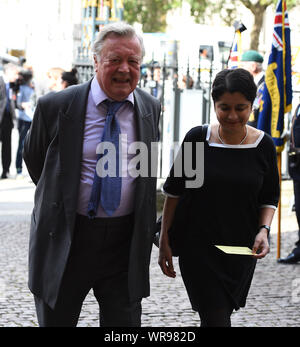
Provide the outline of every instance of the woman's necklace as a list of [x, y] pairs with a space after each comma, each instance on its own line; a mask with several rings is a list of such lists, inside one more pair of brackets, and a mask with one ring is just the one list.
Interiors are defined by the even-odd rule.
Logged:
[[[224, 145], [227, 145], [222, 139], [220, 135], [220, 125], [218, 125], [218, 129], [217, 133], [219, 141]], [[244, 144], [243, 143], [246, 139], [248, 135], [248, 129], [246, 124], [246, 133], [244, 137], [238, 145]]]

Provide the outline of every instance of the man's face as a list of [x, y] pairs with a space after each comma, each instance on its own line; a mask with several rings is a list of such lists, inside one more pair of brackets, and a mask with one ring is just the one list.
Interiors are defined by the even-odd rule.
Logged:
[[241, 63], [243, 64], [242, 65], [241, 67], [248, 71], [253, 75], [255, 73], [256, 69], [256, 62], [250, 61], [245, 61]]
[[96, 76], [101, 88], [109, 98], [118, 101], [122, 101], [136, 88], [140, 75], [140, 66], [142, 58], [142, 52], [139, 40], [135, 36], [131, 38], [118, 36], [114, 34], [110, 34], [105, 40], [99, 59], [98, 57], [94, 56]]

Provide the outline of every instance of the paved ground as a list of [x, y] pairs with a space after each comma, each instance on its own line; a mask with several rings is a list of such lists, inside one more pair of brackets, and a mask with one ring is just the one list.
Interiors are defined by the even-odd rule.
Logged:
[[[0, 180], [0, 327], [20, 326], [31, 327], [37, 326], [33, 298], [27, 287], [27, 257], [30, 215], [33, 201], [34, 187], [27, 176], [21, 180], [10, 179], [6, 180]], [[300, 264], [294, 265], [281, 265], [276, 263], [277, 249], [277, 216], [273, 224], [271, 235], [271, 253], [264, 259], [259, 261], [249, 295], [246, 307], [233, 314], [232, 319], [232, 326], [249, 327], [277, 327], [300, 326]], [[192, 311], [184, 288], [176, 260], [175, 265], [178, 275], [175, 281], [162, 275], [157, 264], [158, 250], [154, 245], [151, 266], [151, 296], [143, 301], [142, 325], [150, 327], [193, 327], [199, 324], [198, 315]], [[297, 228], [295, 216], [291, 211], [290, 207], [292, 203], [292, 181], [283, 181], [282, 195], [281, 250], [282, 257], [287, 255], [297, 238]], [[90, 293], [85, 300], [78, 326], [98, 326], [98, 304]]]
[[[10, 180], [0, 181], [0, 284], [0, 326], [37, 326], [32, 296], [27, 287], [27, 254], [29, 222], [29, 215], [31, 210], [34, 187], [27, 179], [20, 181]], [[300, 326], [300, 265], [280, 265], [276, 263], [277, 245], [276, 224], [271, 235], [272, 251], [264, 260], [259, 261], [250, 292], [246, 308], [234, 313], [232, 320], [233, 326], [273, 326], [277, 327], [290, 326]], [[185, 292], [177, 265], [178, 276], [175, 280], [167, 278], [161, 274], [157, 262], [157, 250], [154, 246], [151, 267], [151, 291], [152, 295], [143, 301], [143, 326], [161, 326], [165, 327], [178, 326], [198, 326], [198, 316], [191, 309]], [[85, 301], [80, 319], [79, 326], [98, 326], [98, 308], [95, 300], [90, 293]], [[297, 237], [295, 230], [294, 213], [282, 218], [287, 220], [282, 229], [282, 255], [286, 255], [292, 247]], [[294, 231], [288, 232], [285, 229], [287, 225], [293, 225]], [[290, 182], [285, 182], [283, 186], [290, 187]]]

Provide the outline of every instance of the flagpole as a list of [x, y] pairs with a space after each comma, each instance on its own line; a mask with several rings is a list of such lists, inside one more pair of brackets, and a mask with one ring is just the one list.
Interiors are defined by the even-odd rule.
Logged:
[[241, 66], [240, 61], [242, 53], [242, 48], [241, 35], [241, 31], [239, 30], [238, 29], [236, 33], [237, 35], [237, 43], [238, 55], [238, 59], [237, 64], [239, 68]]
[[[286, 85], [286, 79], [285, 70], [285, 66], [286, 56], [285, 58], [286, 53], [286, 49], [285, 34], [285, 12], [286, 6], [285, 1], [282, 1], [282, 34], [283, 52], [282, 58], [283, 62], [283, 73], [284, 89], [285, 91]], [[286, 113], [286, 94], [285, 92], [283, 93], [284, 99], [284, 113]]]
[[236, 31], [235, 31], [233, 39], [230, 50], [227, 61], [227, 66], [228, 68], [230, 58], [231, 56], [232, 50], [234, 46], [235, 41]]
[[[286, 0], [278, 0], [276, 9], [273, 32], [272, 50], [269, 56], [268, 67], [266, 71], [265, 81], [258, 119], [258, 128], [270, 134], [276, 145], [280, 192], [282, 191], [282, 152], [284, 148], [285, 142], [282, 137], [282, 133], [284, 128], [284, 117], [285, 113], [290, 112], [292, 100], [291, 72], [290, 31], [288, 17], [286, 10]], [[277, 258], [280, 258], [281, 246], [281, 210], [282, 202], [280, 193], [277, 212], [278, 216], [277, 247]]]
[[281, 254], [281, 185], [282, 181], [281, 162], [281, 152], [279, 153], [277, 153], [277, 162], [279, 174], [279, 179], [280, 193], [277, 211], [278, 215], [278, 221], [277, 240], [277, 259], [279, 259]]
[[[279, 174], [280, 193], [278, 207], [278, 222], [277, 243], [277, 259], [279, 259], [281, 254], [281, 199], [282, 179], [282, 175], [281, 164], [282, 154], [281, 156], [282, 151], [280, 150], [281, 151], [277, 154], [277, 158]], [[286, 41], [285, 43], [285, 0], [283, 0], [282, 3], [282, 36], [283, 52], [282, 57], [283, 77], [284, 91], [285, 91], [286, 86], [285, 65]], [[283, 112], [285, 115], [286, 109], [286, 93], [284, 92], [283, 94], [284, 104], [284, 108]]]

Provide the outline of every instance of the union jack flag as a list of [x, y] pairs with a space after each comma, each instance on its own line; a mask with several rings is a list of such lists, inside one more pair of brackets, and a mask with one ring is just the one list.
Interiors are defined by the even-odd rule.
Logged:
[[271, 135], [276, 146], [277, 152], [281, 152], [284, 147], [284, 140], [281, 136], [284, 129], [284, 114], [290, 111], [292, 106], [291, 56], [290, 33], [288, 14], [286, 8], [286, 1], [279, 0], [277, 4], [274, 25], [272, 47], [265, 76], [265, 86], [263, 92], [262, 101], [260, 105], [260, 112], [258, 118], [258, 128]]
[[236, 30], [232, 48], [230, 54], [228, 62], [228, 68], [230, 69], [234, 69], [239, 67], [239, 63], [241, 55], [241, 32], [240, 30]]

